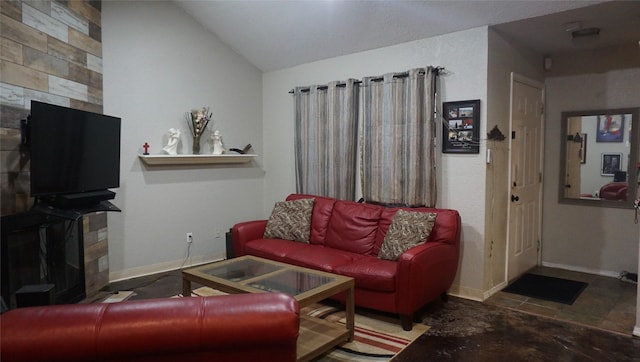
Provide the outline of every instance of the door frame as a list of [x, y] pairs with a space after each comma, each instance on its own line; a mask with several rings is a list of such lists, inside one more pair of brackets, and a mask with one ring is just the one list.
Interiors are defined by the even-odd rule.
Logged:
[[[522, 83], [541, 89], [542, 102], [543, 108], [540, 120], [540, 153], [539, 157], [540, 163], [539, 167], [540, 171], [540, 186], [538, 198], [539, 205], [538, 230], [538, 234], [541, 239], [542, 233], [542, 223], [544, 178], [544, 157], [545, 135], [546, 109], [546, 99], [544, 83], [537, 81], [514, 72], [510, 72], [510, 92], [509, 96], [510, 102], [509, 107], [509, 134], [507, 174], [508, 174], [508, 185], [512, 184], [512, 136], [513, 129], [514, 97], [513, 97], [515, 81]], [[510, 244], [511, 210], [511, 204], [509, 196], [507, 196], [506, 245], [504, 279], [507, 285], [509, 282], [509, 259], [511, 243]], [[542, 240], [538, 242], [537, 257], [536, 264], [541, 266]], [[510, 195], [511, 191], [510, 185], [506, 190]]]

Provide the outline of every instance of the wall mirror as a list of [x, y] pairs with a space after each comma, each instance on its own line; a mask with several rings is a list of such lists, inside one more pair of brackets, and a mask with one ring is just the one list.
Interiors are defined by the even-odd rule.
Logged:
[[632, 208], [638, 193], [638, 183], [639, 161], [638, 149], [640, 141], [638, 137], [640, 127], [639, 108], [627, 108], [623, 109], [612, 109], [581, 111], [562, 112], [562, 126], [559, 202], [603, 207]]

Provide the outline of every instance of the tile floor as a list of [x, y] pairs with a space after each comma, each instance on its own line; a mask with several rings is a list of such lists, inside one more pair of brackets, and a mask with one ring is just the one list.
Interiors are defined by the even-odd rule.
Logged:
[[528, 313], [597, 328], [627, 335], [631, 334], [635, 325], [637, 285], [614, 278], [545, 267], [537, 267], [530, 273], [579, 281], [588, 283], [587, 287], [580, 295], [572, 305], [562, 304], [504, 292], [499, 292], [487, 300], [485, 304], [500, 306]]

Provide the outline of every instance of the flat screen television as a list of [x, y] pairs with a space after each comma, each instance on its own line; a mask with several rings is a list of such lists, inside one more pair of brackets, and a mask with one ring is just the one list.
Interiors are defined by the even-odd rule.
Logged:
[[55, 206], [74, 206], [78, 204], [95, 203], [113, 198], [116, 194], [107, 189], [120, 187], [120, 160], [121, 118], [35, 101], [31, 101], [31, 113], [27, 124], [31, 171], [30, 175], [31, 193], [36, 199], [61, 204]]

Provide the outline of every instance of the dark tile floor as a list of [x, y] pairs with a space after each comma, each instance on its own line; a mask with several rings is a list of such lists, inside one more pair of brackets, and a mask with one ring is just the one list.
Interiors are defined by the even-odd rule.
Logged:
[[[603, 330], [608, 324], [603, 322], [609, 317], [590, 318], [593, 323], [589, 326], [589, 314], [601, 316], [614, 313], [616, 308], [626, 309], [628, 288], [635, 290], [636, 285], [622, 282], [614, 278], [604, 278], [578, 274], [577, 278], [590, 278], [590, 285], [574, 304], [576, 308], [571, 313], [571, 307], [545, 303], [500, 292], [484, 303], [452, 297], [445, 303], [438, 301], [431, 303], [420, 314], [423, 323], [431, 327], [427, 332], [394, 358], [393, 362], [416, 361], [640, 361], [640, 339], [630, 334]], [[179, 270], [113, 283], [100, 295], [88, 302], [102, 300], [113, 292], [129, 290], [135, 292], [128, 300], [168, 297], [181, 293], [182, 280]], [[553, 276], [568, 276], [554, 269], [540, 269], [535, 272]], [[607, 290], [608, 299], [615, 299], [615, 303], [604, 302], [607, 298], [596, 298], [590, 294], [601, 294]], [[635, 322], [635, 293], [633, 293], [633, 318], [628, 318], [631, 328]], [[612, 297], [611, 290], [619, 290], [616, 298]], [[608, 308], [609, 312], [599, 311]]]
[[628, 335], [632, 333], [635, 323], [637, 285], [614, 278], [552, 268], [539, 267], [532, 270], [531, 273], [579, 281], [589, 284], [572, 305], [557, 303], [504, 292], [496, 293], [484, 303], [514, 309], [528, 313], [552, 318]]

